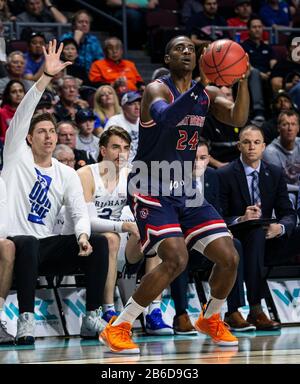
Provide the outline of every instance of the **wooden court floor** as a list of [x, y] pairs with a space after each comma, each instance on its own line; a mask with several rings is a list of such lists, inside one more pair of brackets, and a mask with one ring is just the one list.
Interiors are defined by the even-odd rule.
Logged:
[[280, 331], [266, 332], [252, 332], [235, 334], [239, 337], [239, 347], [220, 347], [210, 344], [204, 335], [190, 336], [169, 336], [153, 337], [134, 334], [134, 340], [139, 344], [141, 351], [140, 356], [117, 355], [109, 353], [104, 346], [97, 341], [84, 341], [77, 337], [69, 338], [38, 338], [34, 347], [28, 346], [0, 346], [0, 364], [132, 364], [300, 364], [300, 327], [284, 327]]

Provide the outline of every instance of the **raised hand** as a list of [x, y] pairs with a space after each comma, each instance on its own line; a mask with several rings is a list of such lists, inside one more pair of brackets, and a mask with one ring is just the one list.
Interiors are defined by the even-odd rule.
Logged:
[[46, 50], [43, 46], [43, 51], [45, 59], [44, 68], [44, 72], [45, 72], [52, 76], [56, 75], [58, 73], [73, 63], [69, 61], [65, 62], [61, 62], [60, 58], [63, 48], [63, 43], [60, 44], [58, 50], [57, 49], [57, 42], [54, 38], [54, 40], [50, 41], [48, 46], [48, 50]]

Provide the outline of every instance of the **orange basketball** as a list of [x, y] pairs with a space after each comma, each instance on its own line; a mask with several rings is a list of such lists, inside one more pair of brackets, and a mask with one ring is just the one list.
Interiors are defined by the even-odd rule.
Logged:
[[228, 39], [222, 39], [214, 42], [209, 45], [201, 58], [201, 66], [204, 73], [209, 80], [214, 84], [218, 86], [231, 86], [235, 80], [239, 79], [244, 75], [247, 70], [247, 65], [248, 61], [247, 56], [243, 48], [237, 43]]

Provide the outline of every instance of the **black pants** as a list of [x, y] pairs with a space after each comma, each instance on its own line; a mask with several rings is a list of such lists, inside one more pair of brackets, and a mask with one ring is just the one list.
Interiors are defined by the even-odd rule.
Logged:
[[38, 239], [32, 236], [17, 236], [10, 238], [14, 243], [16, 247], [15, 269], [14, 268], [19, 306], [19, 312], [34, 312], [34, 302], [36, 282], [39, 275], [64, 274], [69, 274], [81, 271], [85, 273], [86, 277], [86, 311], [96, 310], [102, 304], [104, 287], [106, 280], [108, 268], [108, 244], [105, 237], [97, 234], [92, 234], [89, 241], [94, 251], [88, 256], [78, 256], [79, 248], [75, 235], [63, 235], [54, 236], [42, 239]]

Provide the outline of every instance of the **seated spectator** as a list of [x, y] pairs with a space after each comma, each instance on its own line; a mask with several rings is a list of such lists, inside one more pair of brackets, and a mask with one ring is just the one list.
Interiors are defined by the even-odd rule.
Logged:
[[13, 15], [17, 15], [24, 11], [25, 11], [25, 7], [24, 2], [26, 0], [9, 0], [8, 3], [7, 2], [10, 11]]
[[117, 126], [121, 127], [126, 130], [129, 134], [131, 138], [131, 145], [129, 158], [129, 162], [131, 162], [135, 156], [137, 151], [139, 134], [139, 124], [140, 110], [141, 98], [142, 98], [140, 93], [131, 91], [124, 94], [121, 100], [122, 113], [111, 117], [107, 122], [104, 129], [105, 130], [112, 126]]
[[[212, 114], [209, 114], [205, 120], [202, 136], [209, 141], [211, 147], [209, 153], [210, 151], [210, 157], [209, 164], [215, 168], [219, 168], [225, 165], [235, 159], [239, 156], [239, 152], [237, 148], [238, 137], [240, 129], [237, 127], [233, 127], [225, 124], [216, 119]], [[223, 96], [227, 99], [233, 102], [232, 88], [225, 87], [221, 87], [220, 90]]]
[[8, 55], [7, 60], [7, 67], [6, 65], [7, 72], [7, 76], [0, 78], [0, 94], [2, 95], [4, 90], [6, 86], [9, 82], [11, 80], [18, 80], [22, 82], [26, 91], [27, 92], [31, 86], [32, 86], [33, 82], [24, 78], [25, 63], [25, 59], [23, 53], [20, 51], [13, 51]]
[[288, 53], [288, 57], [280, 60], [276, 63], [272, 69], [270, 78], [272, 87], [274, 93], [278, 92], [281, 89], [285, 89], [285, 91], [289, 92], [291, 88], [292, 88], [294, 84], [285, 82], [285, 85], [284, 82], [286, 76], [293, 72], [300, 72], [300, 63], [298, 54], [293, 57], [293, 49], [297, 48], [298, 44], [294, 39], [297, 35], [293, 34], [289, 36], [287, 43]]
[[43, 70], [44, 57], [43, 52], [43, 47], [46, 47], [46, 42], [45, 38], [43, 34], [39, 32], [33, 32], [30, 36], [28, 42], [28, 50], [25, 54], [26, 65], [25, 66], [24, 78], [34, 81], [38, 80], [42, 74]]
[[6, 187], [3, 179], [0, 176], [0, 345], [14, 344], [14, 337], [8, 333], [5, 326], [5, 322], [1, 321], [2, 314], [4, 309], [4, 304], [10, 288], [11, 287], [14, 263], [15, 255], [15, 248], [14, 243], [10, 240], [6, 239], [7, 235], [8, 221], [7, 198]]
[[88, 102], [79, 98], [79, 86], [77, 80], [71, 76], [67, 75], [62, 78], [58, 80], [59, 92], [60, 101], [55, 105], [55, 113], [59, 121], [66, 120], [74, 120], [77, 112], [82, 108], [88, 108]]
[[108, 120], [113, 116], [121, 113], [121, 109], [117, 95], [115, 91], [111, 86], [107, 85], [103, 85], [98, 88], [94, 96], [94, 112], [96, 116], [95, 128], [94, 133], [96, 136], [100, 136]]
[[[212, 33], [211, 25], [218, 26], [228, 26], [224, 18], [218, 14], [218, 4], [217, 0], [203, 0], [203, 11], [193, 15], [190, 19], [187, 24], [187, 33], [191, 38], [191, 39], [197, 47], [201, 46], [204, 43], [210, 42], [214, 40]], [[215, 30], [216, 39], [225, 38], [229, 37], [228, 33], [220, 30]]]
[[90, 33], [91, 24], [92, 20], [92, 16], [85, 10], [78, 10], [74, 15], [72, 19], [72, 27], [73, 31], [63, 34], [60, 39], [61, 41], [66, 39], [73, 38], [77, 43], [79, 48], [78, 53], [78, 64], [83, 67], [88, 74], [92, 63], [96, 60], [102, 59], [104, 57], [102, 48], [100, 42], [96, 36]]
[[11, 120], [13, 117], [18, 106], [22, 100], [25, 94], [25, 89], [23, 83], [17, 80], [11, 80], [7, 85], [3, 93], [1, 106], [0, 111], [0, 140], [3, 144], [5, 140], [5, 135]]
[[57, 159], [60, 162], [71, 167], [72, 168], [74, 168], [76, 160], [75, 159], [75, 155], [72, 149], [68, 146], [64, 144], [57, 144], [53, 153], [53, 157]]
[[288, 188], [291, 191], [298, 189], [299, 181], [300, 171], [300, 138], [297, 136], [299, 132], [299, 115], [293, 110], [287, 110], [280, 113], [278, 117], [278, 127], [279, 137], [274, 139], [267, 147], [263, 157], [266, 162], [278, 166], [283, 170]]
[[[158, 4], [160, 0], [125, 0], [126, 8], [126, 13], [128, 29], [128, 42], [129, 48], [136, 49], [142, 49], [142, 44], [146, 42], [145, 13], [146, 15], [147, 10], [153, 10]], [[113, 12], [113, 16], [122, 21], [123, 17], [122, 10], [122, 0], [106, 0], [106, 5], [111, 8]]]
[[95, 115], [92, 109], [81, 109], [76, 113], [75, 120], [77, 125], [79, 129], [76, 139], [76, 149], [83, 150], [87, 152], [89, 156], [93, 158], [96, 163], [99, 155], [99, 138], [93, 134], [94, 130], [95, 119]]
[[[39, 23], [50, 23], [55, 22], [63, 24], [67, 24], [67, 18], [60, 12], [56, 6], [52, 4], [50, 0], [25, 0], [25, 11], [17, 15], [16, 22]], [[49, 40], [55, 36], [55, 31], [50, 28], [40, 26], [39, 30], [44, 32], [46, 39]], [[25, 33], [26, 35], [26, 28]]]
[[69, 39], [65, 39], [61, 42], [63, 42], [64, 46], [62, 54], [62, 60], [64, 61], [68, 61], [72, 62], [72, 65], [68, 66], [65, 70], [65, 74], [68, 75], [72, 76], [82, 81], [80, 85], [90, 85], [90, 83], [86, 69], [77, 62], [79, 62], [78, 58], [79, 58], [78, 52], [79, 48], [77, 42], [72, 38], [67, 38]]
[[201, 3], [201, 0], [185, 0], [183, 3], [182, 8], [180, 12], [181, 13], [181, 17], [182, 23], [186, 26], [191, 16], [195, 14], [203, 11], [203, 7]]
[[58, 144], [62, 144], [66, 145], [73, 151], [75, 158], [75, 163], [74, 168], [76, 170], [86, 165], [95, 163], [95, 160], [85, 151], [76, 149], [76, 134], [78, 131], [78, 129], [74, 122], [70, 121], [63, 121], [57, 124]]
[[279, 134], [277, 120], [278, 122], [278, 117], [280, 113], [286, 110], [294, 110], [295, 108], [289, 94], [283, 91], [277, 93], [272, 102], [271, 106], [271, 110], [272, 114], [270, 118], [263, 123], [262, 127], [261, 127], [264, 133], [265, 137], [265, 141], [266, 145], [270, 144], [274, 139], [278, 137]]
[[284, 1], [274, 0], [266, 0], [266, 3], [261, 6], [259, 13], [265, 26], [272, 27], [278, 27], [282, 26], [291, 27], [292, 25], [292, 20], [288, 4]]
[[[252, 6], [250, 0], [234, 0], [234, 10], [236, 17], [231, 18], [227, 19], [228, 26], [237, 27], [243, 27], [247, 28], [247, 24], [252, 14]], [[231, 37], [238, 42], [242, 43], [249, 38], [249, 30], [240, 30], [242, 31], [236, 30], [236, 36]], [[264, 30], [262, 38], [264, 42], [267, 42], [269, 38], [269, 34]]]
[[144, 84], [143, 80], [136, 68], [135, 64], [131, 61], [123, 59], [123, 46], [121, 40], [115, 37], [112, 37], [105, 40], [104, 45], [105, 59], [95, 61], [90, 68], [89, 77], [90, 81], [97, 86], [106, 83], [113, 85], [116, 81], [121, 79], [125, 82], [127, 90], [136, 90]]
[[299, 111], [300, 109], [300, 72], [296, 71], [289, 73], [284, 80], [284, 89], [289, 88], [285, 85], [290, 85], [289, 94], [291, 97], [293, 102], [296, 106]]
[[241, 45], [248, 54], [251, 67], [251, 70], [249, 78], [249, 86], [251, 95], [253, 115], [253, 123], [257, 124], [262, 123], [265, 119], [266, 112], [265, 109], [264, 95], [263, 91], [268, 87], [270, 75], [272, 67], [276, 64], [271, 47], [263, 42], [263, 24], [260, 18], [254, 16], [246, 23], [249, 31], [249, 38]]
[[10, 21], [14, 21], [16, 18], [11, 12], [7, 3], [7, 0], [2, 0], [0, 3], [0, 21], [5, 22]]
[[[286, 248], [289, 242], [294, 245], [293, 241], [299, 242], [299, 233], [295, 238], [293, 237], [296, 224], [296, 214], [289, 199], [283, 173], [278, 167], [272, 164], [268, 164], [261, 159], [265, 148], [263, 133], [260, 128], [250, 124], [241, 130], [238, 147], [241, 152], [241, 158], [218, 170], [220, 185], [220, 198], [222, 211], [227, 224], [250, 221], [261, 217], [270, 219], [274, 210], [277, 221], [264, 227], [258, 226], [249, 226], [244, 230], [232, 229], [234, 236], [242, 242], [244, 267], [238, 274], [245, 272], [241, 280], [245, 280], [250, 311], [247, 320], [250, 324], [255, 325], [257, 330], [274, 330], [280, 328], [280, 324], [268, 318], [262, 309], [261, 300], [264, 296], [264, 275], [263, 271], [265, 256], [265, 248], [269, 243], [276, 247]], [[226, 321], [235, 321], [238, 309], [242, 304], [238, 289], [235, 296], [229, 296], [231, 311]]]
[[45, 91], [42, 96], [39, 103], [38, 104], [35, 111], [35, 114], [49, 113], [55, 116], [55, 109], [54, 102], [54, 98], [52, 93], [48, 91]]
[[[31, 345], [35, 343], [34, 300], [38, 274], [58, 274], [75, 273], [80, 267], [86, 278], [86, 313], [82, 320], [80, 333], [83, 338], [97, 338], [102, 329], [100, 308], [108, 267], [108, 250], [107, 241], [102, 235], [90, 234], [90, 223], [79, 177], [75, 171], [52, 158], [57, 139], [55, 122], [50, 114], [39, 115], [32, 119], [33, 114], [41, 96], [55, 73], [61, 71], [68, 64], [60, 61], [62, 44], [56, 53], [56, 41], [49, 43], [49, 48], [45, 55], [45, 70], [50, 76], [44, 74], [24, 97], [16, 112], [8, 130], [4, 152], [4, 166], [2, 175], [7, 187], [7, 204], [9, 211], [8, 233], [16, 247], [15, 273], [19, 310], [16, 340], [18, 344]], [[53, 230], [57, 215], [64, 204], [72, 220], [74, 234], [55, 236]]]

